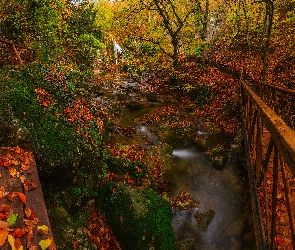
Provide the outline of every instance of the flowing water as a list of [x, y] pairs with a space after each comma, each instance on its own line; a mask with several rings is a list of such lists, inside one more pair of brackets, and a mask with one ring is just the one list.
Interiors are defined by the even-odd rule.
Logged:
[[[172, 223], [178, 250], [255, 250], [255, 236], [254, 232], [248, 182], [245, 177], [245, 172], [242, 166], [240, 166], [234, 161], [226, 166], [223, 170], [219, 170], [212, 167], [210, 162], [205, 159], [203, 153], [198, 150], [194, 147], [189, 148], [175, 149], [172, 156], [172, 171], [167, 177], [170, 191], [168, 195], [170, 198], [175, 199], [180, 191], [185, 191], [191, 194], [196, 201], [200, 202], [199, 207], [189, 210], [174, 210], [173, 213]], [[214, 217], [209, 225], [206, 232], [200, 231], [196, 220], [194, 217], [195, 212], [202, 213], [212, 209], [215, 213]], [[159, 139], [148, 127], [138, 124], [136, 128], [138, 133], [135, 136], [149, 141], [153, 145], [162, 144]], [[138, 117], [151, 110], [150, 109], [138, 111], [133, 114], [126, 109], [123, 118], [128, 121], [132, 121], [136, 117]], [[211, 134], [198, 128], [198, 135]], [[216, 141], [221, 140], [220, 136], [216, 135]], [[158, 103], [152, 106], [152, 110], [157, 107]]]
[[[176, 243], [187, 240], [186, 248], [178, 246], [178, 249], [225, 250], [255, 249], [255, 241], [251, 216], [251, 210], [247, 182], [243, 177], [243, 170], [235, 163], [229, 164], [222, 170], [218, 170], [212, 167], [208, 161], [204, 158], [203, 153], [199, 152], [196, 148], [188, 148], [184, 149], [177, 149], [173, 151], [172, 173], [170, 177], [171, 187], [170, 197], [174, 198], [182, 191], [189, 192], [200, 204], [198, 209], [184, 210], [177, 210], [173, 211], [173, 216], [172, 223], [174, 230]], [[194, 217], [195, 212], [203, 213], [211, 209], [215, 211], [215, 215], [206, 232], [200, 231], [197, 227], [197, 222]]]

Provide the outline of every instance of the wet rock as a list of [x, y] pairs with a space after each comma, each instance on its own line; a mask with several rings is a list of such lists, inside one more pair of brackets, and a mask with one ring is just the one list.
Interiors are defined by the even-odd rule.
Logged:
[[180, 191], [178, 196], [176, 198], [172, 203], [172, 208], [174, 208], [180, 210], [188, 210], [193, 208], [197, 208], [197, 210], [199, 206], [199, 202], [194, 199], [191, 195], [190, 193], [184, 191]]
[[176, 242], [176, 250], [194, 250], [194, 240], [192, 239], [186, 239], [184, 240], [183, 240]]
[[194, 216], [197, 222], [198, 222], [197, 226], [200, 231], [205, 232], [206, 232], [208, 227], [212, 221], [215, 215], [215, 214], [214, 210], [211, 209], [203, 213], [200, 213], [196, 212]]

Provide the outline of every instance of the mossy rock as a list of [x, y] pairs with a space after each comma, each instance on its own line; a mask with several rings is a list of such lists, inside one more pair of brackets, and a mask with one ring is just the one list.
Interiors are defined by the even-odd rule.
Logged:
[[215, 211], [211, 209], [203, 213], [198, 213], [197, 211], [194, 215], [195, 220], [196, 218], [197, 223], [197, 227], [200, 231], [205, 232], [207, 231], [208, 227], [212, 221], [215, 215]]
[[194, 141], [195, 143], [195, 144], [199, 150], [204, 151], [208, 149], [208, 139], [207, 137], [203, 137], [197, 136], [199, 137], [196, 137]]
[[172, 155], [173, 149], [168, 144], [164, 143], [163, 144], [155, 146], [151, 146], [147, 148], [147, 151], [145, 155], [144, 163], [147, 165], [148, 169], [153, 169], [157, 166], [157, 162], [156, 162], [150, 159], [153, 157], [153, 156], [159, 159], [161, 159], [162, 165], [162, 174], [165, 175], [171, 172], [172, 168], [171, 169], [172, 163]]
[[172, 212], [170, 204], [153, 190], [151, 189], [138, 189], [127, 186], [108, 182], [106, 185], [108, 186], [108, 190], [106, 194], [105, 213], [108, 224], [109, 224], [114, 232], [116, 238], [120, 243], [121, 248], [124, 250], [153, 249], [162, 250], [171, 250], [175, 249], [173, 229], [171, 224]]
[[196, 249], [194, 247], [194, 240], [190, 239], [184, 239], [186, 240], [182, 240], [178, 242], [176, 242], [176, 249], [179, 250], [192, 250]]
[[73, 218], [69, 215], [65, 209], [60, 207], [52, 207], [48, 209], [48, 214], [53, 235], [55, 243], [56, 243], [57, 249], [63, 250], [68, 249], [73, 249], [73, 242], [78, 240], [79, 246], [77, 249], [83, 250], [82, 249], [92, 250], [96, 249], [90, 241], [88, 237], [84, 232], [81, 227], [77, 227], [77, 225], [73, 222]]
[[194, 141], [195, 133], [195, 128], [191, 127], [184, 127], [186, 128], [180, 127], [171, 127], [164, 125], [160, 125], [157, 129], [156, 127], [156, 132], [159, 136], [162, 142], [163, 142], [169, 145], [173, 148], [186, 147], [192, 145]]
[[226, 151], [223, 146], [217, 145], [217, 147], [216, 147], [211, 150], [207, 150], [205, 154], [204, 155], [206, 159], [212, 163], [212, 166], [218, 169], [223, 169], [227, 163], [228, 159]]

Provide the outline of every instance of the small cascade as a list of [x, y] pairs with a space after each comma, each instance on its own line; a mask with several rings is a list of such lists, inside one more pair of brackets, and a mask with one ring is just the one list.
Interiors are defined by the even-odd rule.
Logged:
[[180, 158], [186, 158], [195, 157], [195, 155], [191, 150], [185, 149], [176, 149], [175, 151], [174, 149], [172, 155]]
[[138, 135], [142, 137], [146, 137], [144, 138], [149, 141], [154, 145], [157, 145], [162, 144], [160, 140], [156, 135], [152, 133], [148, 127], [138, 124], [136, 127]]

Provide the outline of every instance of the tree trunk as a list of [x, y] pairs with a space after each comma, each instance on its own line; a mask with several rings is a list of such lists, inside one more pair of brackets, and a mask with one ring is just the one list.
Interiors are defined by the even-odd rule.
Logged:
[[206, 37], [208, 24], [209, 6], [209, 0], [206, 0], [205, 11], [204, 17], [202, 21], [202, 27], [201, 34], [200, 34], [202, 42], [201, 49], [201, 64], [204, 65], [205, 63], [205, 51]]
[[[266, 39], [264, 48], [262, 56], [263, 58], [262, 80], [263, 85], [267, 80], [268, 68], [268, 62], [269, 50], [271, 35], [273, 22], [274, 6], [273, 2], [272, 0], [268, 0], [267, 2], [266, 0]], [[260, 85], [260, 89], [259, 92], [261, 93], [262, 89]]]

